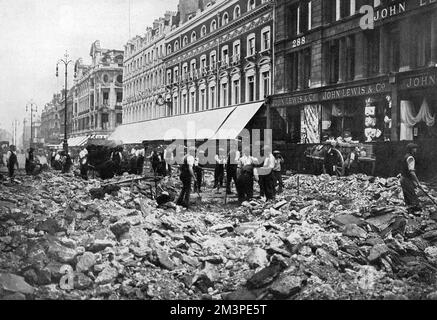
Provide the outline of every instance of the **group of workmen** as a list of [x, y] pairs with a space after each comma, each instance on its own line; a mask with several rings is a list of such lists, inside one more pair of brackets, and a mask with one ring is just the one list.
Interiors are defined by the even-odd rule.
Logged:
[[[283, 185], [281, 169], [284, 159], [279, 151], [272, 151], [270, 146], [264, 146], [264, 161], [260, 161], [255, 157], [250, 154], [250, 148], [243, 148], [241, 152], [237, 150], [232, 150], [227, 153], [221, 147], [215, 156], [214, 183], [213, 188], [219, 192], [224, 182], [224, 176], [226, 171], [226, 194], [232, 194], [231, 185], [233, 180], [235, 185], [239, 202], [249, 201], [254, 198], [254, 180], [258, 181], [260, 190], [260, 197], [267, 199], [265, 201], [274, 200], [277, 192], [280, 193], [283, 191]], [[204, 166], [200, 162], [200, 157], [203, 151], [199, 150], [192, 146], [188, 148], [187, 152], [180, 167], [180, 177], [182, 184], [182, 189], [176, 204], [184, 207], [189, 208], [190, 204], [191, 183], [194, 182], [194, 191], [200, 193], [202, 183]]]

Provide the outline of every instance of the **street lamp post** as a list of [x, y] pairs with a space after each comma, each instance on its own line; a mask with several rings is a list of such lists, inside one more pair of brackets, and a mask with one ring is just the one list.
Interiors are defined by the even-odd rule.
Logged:
[[64, 134], [63, 149], [67, 154], [68, 152], [67, 127], [67, 81], [68, 72], [67, 74], [68, 66], [69, 64], [73, 62], [72, 60], [68, 60], [69, 54], [66, 52], [64, 56], [64, 59], [60, 59], [57, 64], [56, 67], [56, 77], [58, 77], [58, 64], [63, 63], [65, 67], [65, 80], [64, 101]]
[[30, 125], [31, 123], [30, 130], [30, 141], [29, 148], [31, 148], [33, 144], [33, 112], [37, 112], [37, 106], [35, 103], [31, 102], [29, 102], [26, 106], [26, 112], [29, 111], [30, 111]]

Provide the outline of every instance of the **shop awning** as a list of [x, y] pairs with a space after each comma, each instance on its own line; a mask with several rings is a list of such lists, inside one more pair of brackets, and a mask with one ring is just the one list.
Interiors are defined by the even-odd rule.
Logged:
[[237, 107], [229, 107], [225, 108], [221, 108], [195, 113], [158, 119], [123, 125], [119, 126], [108, 139], [111, 140], [121, 140], [125, 144], [133, 144], [140, 143], [144, 141], [181, 140], [205, 140], [211, 138], [217, 131], [222, 124], [235, 109]]
[[260, 102], [255, 103], [237, 106], [233, 111], [222, 124], [214, 135], [209, 139], [214, 140], [231, 140], [236, 138], [258, 111], [264, 103]]

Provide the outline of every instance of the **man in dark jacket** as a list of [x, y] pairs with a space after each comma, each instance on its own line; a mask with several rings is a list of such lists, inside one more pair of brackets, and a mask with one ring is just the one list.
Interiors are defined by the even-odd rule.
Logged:
[[7, 159], [7, 163], [8, 171], [11, 182], [13, 181], [15, 168], [19, 169], [18, 161], [16, 153], [16, 149], [14, 145], [11, 145], [10, 147], [10, 151], [8, 152]]
[[418, 178], [416, 174], [416, 158], [418, 146], [415, 144], [411, 143], [407, 145], [407, 151], [403, 159], [401, 167], [401, 177], [400, 181], [403, 192], [405, 202], [410, 212], [420, 211], [421, 209], [419, 204], [419, 200], [416, 193], [415, 187], [420, 187], [420, 183]]
[[33, 171], [35, 166], [34, 161], [34, 149], [32, 148], [30, 148], [28, 152], [28, 154], [25, 161], [25, 170], [27, 175], [31, 175]]
[[73, 164], [72, 161], [70, 154], [64, 151], [63, 152], [64, 160], [62, 169], [62, 173], [69, 173], [72, 165]]
[[195, 148], [190, 147], [187, 154], [184, 156], [183, 163], [181, 166], [181, 171], [180, 178], [183, 186], [180, 194], [176, 204], [184, 207], [188, 209], [190, 204], [190, 199], [191, 185], [192, 181], [196, 179], [193, 168], [195, 159], [194, 157], [195, 153]]

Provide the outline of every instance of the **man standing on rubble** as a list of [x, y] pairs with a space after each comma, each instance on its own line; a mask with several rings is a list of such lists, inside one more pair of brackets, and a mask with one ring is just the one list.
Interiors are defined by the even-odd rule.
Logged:
[[227, 194], [232, 194], [231, 185], [232, 179], [236, 185], [237, 178], [238, 162], [238, 161], [240, 157], [240, 152], [231, 148], [230, 152], [228, 154], [226, 165], [226, 190]]
[[405, 204], [407, 205], [409, 211], [412, 212], [421, 211], [418, 198], [415, 190], [415, 186], [420, 188], [420, 183], [415, 171], [416, 165], [416, 158], [418, 145], [411, 143], [407, 145], [407, 152], [404, 157], [402, 162], [401, 171], [401, 177], [400, 182], [403, 192]]
[[278, 185], [278, 193], [282, 193], [283, 189], [282, 170], [282, 165], [284, 162], [284, 160], [280, 152], [280, 151], [275, 150], [277, 151], [272, 152], [275, 159], [275, 165], [273, 169], [273, 175], [275, 186], [275, 188], [277, 183]]
[[246, 146], [242, 151], [242, 155], [238, 161], [238, 172], [236, 184], [236, 187], [238, 195], [238, 199], [240, 203], [246, 201], [250, 201], [253, 197], [254, 172], [254, 167], [258, 162], [258, 160], [250, 155], [250, 149]]
[[204, 153], [204, 151], [202, 150], [200, 151], [196, 151], [196, 155], [194, 163], [193, 168], [196, 178], [195, 182], [194, 191], [200, 193], [201, 191], [202, 180], [203, 170], [202, 166], [203, 167], [200, 163], [199, 154]]
[[223, 148], [219, 148], [219, 152], [215, 156], [215, 165], [214, 180], [214, 184], [213, 188], [217, 188], [218, 191], [222, 186], [223, 188], [224, 172], [224, 165], [226, 161], [225, 155], [225, 151]]
[[18, 160], [17, 158], [15, 145], [11, 145], [10, 148], [10, 149], [7, 154], [7, 163], [8, 171], [11, 182], [13, 181], [15, 168], [16, 165], [17, 170], [19, 169]]
[[111, 160], [113, 161], [115, 169], [115, 174], [118, 175], [122, 175], [121, 164], [123, 158], [122, 154], [121, 150], [122, 151], [121, 147], [116, 147], [111, 154]]
[[71, 157], [69, 153], [64, 151], [63, 152], [64, 159], [62, 169], [62, 173], [69, 173], [71, 166], [73, 165]]
[[266, 200], [275, 200], [275, 188], [273, 174], [273, 169], [275, 166], [275, 159], [271, 151], [271, 147], [268, 145], [264, 145], [264, 154], [265, 158], [264, 163], [262, 167], [257, 169], [260, 179], [260, 187], [266, 198]]
[[30, 148], [28, 152], [28, 154], [25, 161], [25, 170], [27, 175], [31, 175], [33, 171], [34, 167], [34, 149], [32, 148]]
[[80, 173], [83, 180], [88, 180], [88, 152], [86, 148], [84, 148], [79, 154]]
[[196, 179], [193, 168], [195, 159], [194, 157], [195, 153], [195, 147], [190, 147], [187, 154], [183, 157], [183, 163], [180, 170], [181, 170], [180, 177], [182, 184], [182, 189], [176, 204], [184, 207], [188, 209], [190, 204], [190, 199], [191, 185], [192, 181]]

